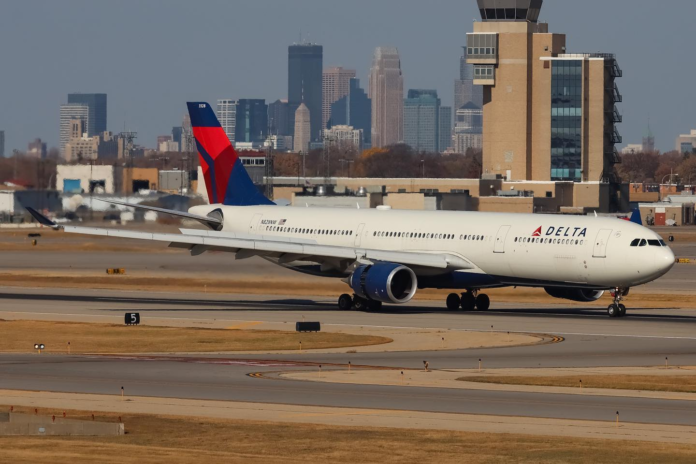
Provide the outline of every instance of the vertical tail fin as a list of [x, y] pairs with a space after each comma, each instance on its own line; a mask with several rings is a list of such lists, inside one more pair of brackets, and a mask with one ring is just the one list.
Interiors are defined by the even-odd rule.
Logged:
[[258, 191], [252, 181], [209, 104], [204, 102], [188, 102], [187, 104], [198, 152], [210, 203], [237, 206], [268, 205], [275, 204]]
[[639, 209], [635, 209], [632, 214], [630, 218], [630, 221], [639, 225], [643, 225], [641, 216], [640, 211]]

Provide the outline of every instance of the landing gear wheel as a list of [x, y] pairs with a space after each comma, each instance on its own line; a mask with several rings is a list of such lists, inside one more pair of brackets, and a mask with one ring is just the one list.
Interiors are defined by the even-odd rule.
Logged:
[[626, 315], [626, 309], [625, 305], [621, 304], [619, 304], [619, 317], [625, 317]]
[[476, 304], [476, 300], [474, 296], [471, 292], [467, 292], [462, 294], [461, 301], [461, 307], [463, 311], [474, 311]]
[[453, 293], [447, 296], [446, 303], [448, 309], [453, 311], [457, 310], [460, 306], [462, 302], [462, 300], [459, 296], [459, 295]]
[[346, 294], [344, 294], [339, 297], [338, 302], [338, 306], [339, 310], [344, 311], [348, 311], [352, 308], [353, 304], [353, 299], [350, 295]]
[[353, 301], [353, 308], [358, 311], [363, 311], [367, 309], [367, 305], [368, 301], [360, 297], [356, 296]]
[[609, 317], [619, 317], [620, 313], [620, 308], [618, 304], [610, 304], [607, 309]]
[[476, 308], [480, 311], [487, 311], [490, 307], [490, 298], [485, 294], [479, 294], [476, 298]]

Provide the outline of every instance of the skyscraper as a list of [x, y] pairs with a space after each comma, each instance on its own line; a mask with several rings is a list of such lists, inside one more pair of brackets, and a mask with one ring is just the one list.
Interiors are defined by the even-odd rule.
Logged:
[[370, 75], [369, 96], [372, 101], [372, 147], [382, 147], [403, 141], [403, 78], [400, 66], [400, 61], [398, 50], [392, 47], [378, 47], [375, 51]]
[[68, 95], [68, 104], [81, 104], [89, 106], [89, 118], [87, 122], [87, 133], [89, 137], [95, 136], [107, 131], [107, 95], [103, 93], [74, 93]]
[[642, 149], [643, 153], [653, 153], [655, 150], [655, 138], [652, 132], [649, 123], [646, 132], [642, 140]]
[[412, 90], [408, 91], [408, 97], [404, 100], [403, 115], [404, 134], [403, 141], [417, 152], [428, 152], [433, 153], [439, 151], [438, 142], [439, 144], [440, 110], [441, 103], [435, 90]]
[[229, 99], [218, 99], [217, 104], [217, 117], [224, 131], [232, 144], [236, 141], [236, 101]]
[[454, 132], [454, 147], [456, 152], [464, 154], [470, 149], [481, 149], [482, 145], [483, 117], [483, 110], [474, 103], [470, 101], [456, 111], [456, 119]]
[[331, 105], [331, 118], [334, 125], [347, 125], [363, 131], [363, 146], [367, 147], [371, 146], [372, 105], [371, 101], [364, 90], [360, 86], [360, 81], [356, 78], [351, 78], [349, 84], [349, 91], [347, 95], [341, 98]]
[[276, 101], [268, 105], [268, 121], [270, 133], [271, 135], [284, 136], [290, 136], [294, 130], [294, 126], [290, 131], [289, 125], [288, 102], [287, 100], [276, 100]]
[[452, 146], [452, 108], [448, 106], [441, 106], [439, 111], [438, 134], [439, 141], [438, 142], [438, 151], [443, 152]]
[[339, 99], [347, 95], [350, 89], [350, 80], [356, 77], [356, 70], [350, 70], [339, 67], [332, 67], [323, 71], [322, 86], [323, 91], [322, 104], [322, 129], [326, 129], [331, 116], [331, 105]]
[[301, 103], [305, 103], [310, 115], [311, 123], [311, 129], [310, 136], [312, 140], [320, 140], [322, 125], [322, 81], [323, 59], [323, 46], [314, 44], [303, 43], [289, 46], [288, 73], [288, 106], [289, 127], [295, 131], [295, 114]]
[[474, 85], [473, 81], [474, 75], [474, 65], [467, 63], [467, 47], [463, 47], [463, 54], [460, 58], [460, 76], [458, 80], [455, 80], [455, 104], [454, 108], [455, 112], [471, 101], [477, 107], [482, 108], [483, 104], [483, 87], [479, 85]]
[[179, 126], [174, 126], [176, 127], [172, 127], [172, 141], [178, 143], [179, 147], [179, 151], [182, 151], [182, 136], [183, 128]]
[[0, 158], [6, 157], [5, 156], [5, 133], [4, 131], [0, 131]]
[[90, 114], [89, 106], [79, 103], [68, 103], [60, 106], [60, 147], [61, 155], [65, 157], [65, 146], [70, 140], [71, 125], [70, 120], [79, 120], [83, 121], [83, 125], [86, 129], [89, 126]]
[[294, 116], [295, 121], [294, 144], [294, 151], [299, 152], [307, 153], [309, 149], [309, 145], [311, 141], [311, 115], [307, 106], [302, 102], [297, 109]]
[[268, 134], [268, 107], [263, 99], [241, 99], [237, 101], [236, 114], [235, 142], [260, 143], [264, 142]]

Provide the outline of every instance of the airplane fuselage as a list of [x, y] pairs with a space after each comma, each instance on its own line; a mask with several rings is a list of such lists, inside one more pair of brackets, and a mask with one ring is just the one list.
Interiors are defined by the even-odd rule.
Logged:
[[[655, 232], [637, 224], [615, 218], [550, 215], [467, 212], [253, 206], [237, 207], [218, 205], [192, 207], [191, 213], [204, 215], [219, 209], [224, 217], [223, 232], [334, 246], [362, 248], [371, 250], [446, 253], [459, 257], [473, 265], [473, 269], [444, 273], [431, 269], [413, 269], [419, 279], [419, 287], [452, 288], [483, 288], [509, 285], [530, 286], [556, 286], [598, 289], [628, 288], [652, 281], [667, 273], [674, 263], [674, 254]], [[348, 273], [348, 269], [334, 269]]]

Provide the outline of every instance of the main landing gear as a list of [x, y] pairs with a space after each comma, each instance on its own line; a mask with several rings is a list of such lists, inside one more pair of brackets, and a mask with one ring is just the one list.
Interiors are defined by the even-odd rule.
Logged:
[[447, 308], [454, 311], [461, 308], [464, 311], [473, 311], [476, 309], [480, 311], [487, 311], [490, 307], [490, 298], [485, 294], [480, 294], [475, 289], [461, 294], [461, 297], [455, 293], [448, 295], [446, 302]]
[[624, 296], [628, 294], [628, 290], [624, 289], [616, 288], [611, 293], [613, 297], [614, 301], [611, 305], [609, 305], [607, 310], [609, 317], [626, 317], [626, 307], [620, 303], [623, 299]]
[[372, 310], [379, 311], [382, 307], [382, 303], [377, 301], [369, 300], [363, 298], [356, 295], [352, 297], [348, 294], [344, 294], [339, 297], [338, 302], [338, 306], [339, 310], [343, 311], [347, 311], [353, 309], [359, 311]]

